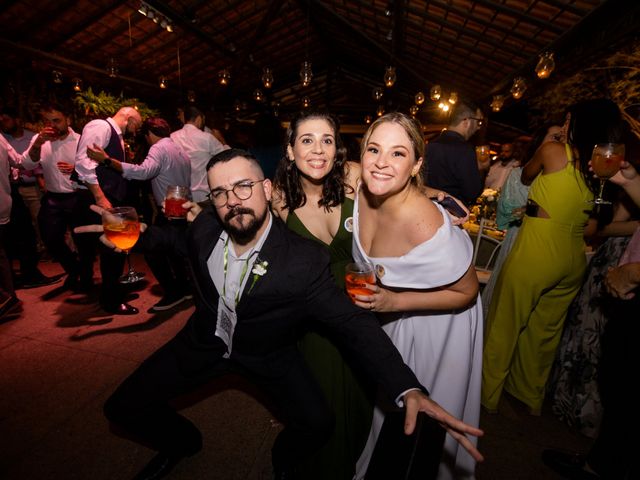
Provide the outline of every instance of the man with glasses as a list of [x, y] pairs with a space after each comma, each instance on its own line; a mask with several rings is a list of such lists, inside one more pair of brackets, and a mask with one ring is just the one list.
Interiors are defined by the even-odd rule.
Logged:
[[216, 154], [206, 167], [212, 206], [205, 208], [194, 220], [185, 238], [151, 226], [141, 237], [142, 248], [172, 247], [183, 250], [190, 260], [196, 295], [196, 310], [181, 332], [148, 359], [118, 388], [105, 405], [105, 415], [136, 438], [159, 452], [136, 478], [162, 478], [184, 457], [197, 453], [202, 447], [202, 437], [198, 429], [170, 405], [170, 400], [195, 389], [215, 377], [228, 373], [243, 374], [266, 392], [279, 410], [285, 426], [273, 445], [272, 458], [276, 479], [295, 478], [295, 466], [326, 441], [333, 428], [333, 415], [296, 346], [299, 331], [305, 322], [317, 322], [335, 337], [370, 376], [380, 382], [392, 400], [407, 407], [407, 432], [412, 430], [419, 410], [437, 418], [476, 459], [482, 458], [465, 436], [482, 433], [451, 416], [419, 390], [424, 390], [379, 325], [374, 315], [353, 305], [345, 293], [336, 287], [329, 268], [329, 257], [326, 249], [293, 233], [269, 212], [272, 182], [265, 178], [257, 160], [245, 150], [232, 149]]
[[[127, 134], [135, 135], [142, 124], [142, 119], [137, 110], [131, 107], [123, 107], [115, 115], [104, 120], [100, 119], [92, 120], [84, 127], [79, 141], [75, 159], [75, 171], [71, 176], [71, 180], [76, 182], [78, 202], [78, 224], [93, 224], [100, 221], [88, 207], [94, 203], [105, 209], [125, 205], [131, 201], [131, 194], [127, 180], [118, 172], [104, 165], [100, 165], [88, 157], [88, 149], [98, 147], [104, 150], [109, 157], [125, 163], [125, 146], [123, 137]], [[124, 302], [124, 291], [118, 280], [122, 274], [125, 261], [125, 255], [116, 254], [103, 248], [100, 254], [100, 268], [102, 279], [100, 298], [100, 304], [104, 310], [111, 314], [132, 315], [138, 313], [138, 309]], [[95, 251], [98, 242], [89, 236], [80, 241], [87, 243], [81, 247], [86, 251]], [[85, 284], [84, 289], [91, 286]]]
[[456, 197], [468, 205], [473, 204], [481, 193], [483, 188], [483, 179], [479, 169], [474, 148], [468, 141], [482, 126], [485, 122], [483, 113], [477, 105], [471, 102], [459, 101], [451, 110], [448, 127], [436, 138], [427, 144], [425, 153], [424, 172], [426, 183], [431, 187], [445, 191], [452, 196]]

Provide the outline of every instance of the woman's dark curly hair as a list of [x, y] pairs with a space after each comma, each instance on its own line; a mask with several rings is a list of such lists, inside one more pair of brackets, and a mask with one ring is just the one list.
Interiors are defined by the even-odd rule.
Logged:
[[614, 102], [608, 99], [594, 99], [581, 102], [569, 107], [567, 112], [571, 113], [567, 135], [567, 142], [577, 150], [579, 166], [583, 177], [592, 192], [597, 193], [597, 186], [599, 182], [590, 174], [588, 165], [594, 145], [600, 143], [620, 143], [623, 139], [624, 128], [620, 110]]
[[282, 192], [284, 199], [284, 208], [293, 211], [306, 204], [306, 197], [301, 180], [301, 174], [294, 161], [287, 157], [287, 145], [293, 148], [298, 134], [298, 128], [302, 122], [312, 119], [323, 119], [331, 126], [335, 140], [336, 155], [333, 167], [327, 176], [323, 179], [322, 194], [318, 204], [327, 210], [342, 204], [345, 198], [345, 177], [346, 149], [343, 144], [339, 131], [339, 121], [333, 116], [327, 112], [319, 111], [304, 111], [296, 115], [291, 121], [286, 133], [284, 155], [280, 161], [275, 174], [275, 187]]

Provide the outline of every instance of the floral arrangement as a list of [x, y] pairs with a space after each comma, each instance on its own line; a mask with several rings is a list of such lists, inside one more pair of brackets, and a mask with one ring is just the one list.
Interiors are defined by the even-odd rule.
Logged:
[[477, 200], [476, 205], [478, 209], [476, 215], [480, 217], [489, 218], [494, 218], [496, 213], [498, 197], [499, 197], [499, 191], [491, 188], [485, 188]]

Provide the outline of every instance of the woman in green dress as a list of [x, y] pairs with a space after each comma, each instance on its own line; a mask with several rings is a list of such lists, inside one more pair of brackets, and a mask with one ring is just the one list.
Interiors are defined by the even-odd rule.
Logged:
[[[332, 273], [338, 286], [344, 288], [344, 268], [352, 259], [352, 219], [354, 187], [360, 171], [359, 164], [346, 161], [346, 151], [340, 138], [337, 120], [329, 114], [320, 112], [303, 112], [291, 121], [286, 137], [286, 152], [277, 169], [272, 207], [275, 214], [283, 220], [291, 230], [323, 245], [330, 251]], [[312, 326], [313, 330], [305, 332], [299, 347], [336, 416], [334, 433], [325, 446], [302, 464], [299, 478], [325, 480], [350, 480], [353, 476], [356, 462], [368, 436], [372, 414], [372, 395], [363, 379], [344, 358], [333, 340]]]

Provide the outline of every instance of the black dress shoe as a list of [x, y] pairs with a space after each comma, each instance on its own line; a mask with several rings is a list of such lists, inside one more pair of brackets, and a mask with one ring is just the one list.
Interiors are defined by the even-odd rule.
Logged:
[[166, 477], [183, 457], [162, 453], [158, 453], [132, 480], [154, 480]]
[[102, 305], [102, 308], [107, 312], [116, 315], [134, 315], [139, 313], [138, 309], [126, 303], [122, 303], [116, 306], [112, 306]]
[[572, 480], [596, 480], [601, 478], [596, 474], [585, 470], [586, 462], [586, 456], [581, 454], [561, 451], [551, 449], [543, 450], [542, 457], [543, 463], [556, 472], [566, 478]]

